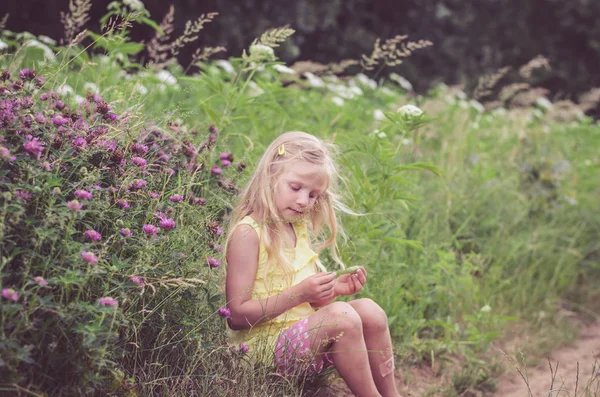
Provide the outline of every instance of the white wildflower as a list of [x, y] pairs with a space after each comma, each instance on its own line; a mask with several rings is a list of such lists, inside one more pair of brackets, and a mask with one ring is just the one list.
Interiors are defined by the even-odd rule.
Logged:
[[172, 86], [176, 84], [177, 84], [177, 80], [171, 73], [166, 70], [160, 70], [156, 75], [157, 78], [162, 82]]
[[285, 74], [296, 74], [296, 71], [293, 69], [281, 64], [275, 64], [277, 65], [273, 65], [273, 69], [274, 69], [280, 73]]
[[344, 99], [341, 98], [337, 96], [335, 96], [331, 98], [331, 100], [332, 102], [339, 106], [343, 106], [344, 104]]
[[565, 199], [569, 204], [574, 206], [578, 204], [578, 201], [574, 198], [569, 196], [565, 196]]
[[305, 72], [304, 75], [307, 79], [308, 82], [310, 86], [315, 87], [324, 87], [325, 85], [324, 81], [320, 78], [309, 72]]
[[37, 39], [36, 36], [29, 32], [21, 32], [23, 33], [19, 33], [15, 34], [15, 37], [23, 42], [31, 40], [35, 40]]
[[74, 98], [75, 102], [80, 105], [85, 101], [86, 101], [86, 98], [83, 97], [79, 95], [75, 95]]
[[341, 82], [340, 78], [338, 76], [334, 75], [328, 75], [323, 77], [323, 80], [329, 83], [338, 84], [342, 83]]
[[418, 107], [411, 104], [407, 104], [399, 108], [397, 112], [403, 116], [410, 117], [417, 117], [422, 115], [423, 111], [419, 108]]
[[480, 310], [480, 311], [484, 313], [488, 313], [490, 312], [492, 308], [488, 305], [483, 306]]
[[412, 144], [412, 140], [409, 138], [403, 138], [401, 141], [401, 142], [404, 146], [408, 146], [408, 145]]
[[379, 92], [386, 95], [391, 96], [396, 96], [396, 93], [387, 87], [383, 86], [379, 88]]
[[56, 57], [52, 49], [51, 49], [46, 45], [36, 40], [31, 40], [27, 42], [26, 47], [33, 47], [38, 48], [42, 50], [44, 54], [44, 57], [51, 61], [55, 61]]
[[355, 77], [356, 80], [361, 84], [365, 86], [367, 86], [373, 90], [377, 88], [377, 83], [364, 74], [362, 73], [358, 73]]
[[384, 120], [385, 118], [385, 116], [382, 110], [378, 109], [377, 109], [373, 111], [373, 116], [375, 120]]
[[141, 95], [145, 95], [148, 93], [148, 89], [143, 85], [138, 82], [137, 84], [136, 82], [135, 88], [139, 94], [140, 93]]
[[369, 135], [372, 137], [376, 137], [382, 139], [388, 138], [387, 137], [387, 133], [386, 135], [385, 131], [381, 131], [378, 129], [374, 129]]
[[535, 101], [536, 105], [545, 110], [548, 110], [552, 108], [553, 106], [552, 102], [545, 97], [540, 97]]
[[83, 88], [85, 92], [91, 92], [95, 94], [99, 94], [99, 89], [96, 84], [95, 84], [91, 82], [86, 82], [85, 84], [84, 82]]
[[57, 43], [57, 41], [45, 35], [39, 35], [38, 38], [41, 41], [46, 44], [51, 45], [56, 45]]
[[111, 61], [110, 57], [101, 54], [97, 56], [101, 64], [107, 64], [111, 63]]
[[3, 41], [0, 38], [0, 50], [2, 50], [8, 48], [8, 44]]
[[506, 115], [507, 113], [506, 109], [501, 107], [499, 108], [497, 108], [492, 111], [492, 115], [498, 117], [502, 117]]
[[454, 92], [454, 96], [461, 100], [466, 100], [467, 98], [467, 96], [465, 92], [461, 90], [458, 89]]
[[485, 110], [484, 106], [479, 102], [475, 100], [471, 100], [469, 103], [469, 105], [480, 113], [483, 113]]
[[539, 119], [544, 117], [544, 113], [539, 109], [535, 108], [531, 110], [531, 118], [532, 120]]
[[327, 89], [334, 94], [344, 99], [352, 99], [355, 95], [351, 92], [347, 86], [340, 84], [326, 84]]
[[57, 93], [64, 96], [65, 95], [73, 94], [74, 91], [72, 87], [66, 84], [62, 84], [64, 85], [59, 86], [56, 90]]
[[351, 86], [350, 88], [349, 86], [349, 91], [353, 93], [354, 95], [358, 96], [363, 95], [363, 93], [362, 89], [356, 86]]
[[454, 104], [456, 102], [456, 98], [452, 95], [446, 95], [445, 94], [444, 99], [448, 104]]
[[413, 91], [413, 85], [405, 78], [395, 73], [390, 73], [389, 78], [393, 81], [394, 81], [402, 88], [407, 91]]
[[216, 62], [215, 60], [215, 64], [229, 74], [234, 74], [235, 70], [231, 63], [229, 61], [225, 60], [217, 60]]
[[265, 69], [265, 65], [261, 64], [257, 64], [256, 62], [250, 62], [250, 67], [251, 69], [255, 69], [258, 72], [263, 72]]
[[250, 81], [248, 85], [248, 89], [247, 94], [250, 97], [255, 97], [264, 94], [264, 90], [257, 85], [254, 81]]
[[124, 4], [134, 11], [141, 11], [145, 10], [145, 7], [142, 1], [138, 0], [123, 0], [123, 4]]
[[257, 60], [265, 60], [270, 61], [275, 60], [275, 56], [273, 48], [262, 44], [252, 44], [249, 49], [250, 55]]

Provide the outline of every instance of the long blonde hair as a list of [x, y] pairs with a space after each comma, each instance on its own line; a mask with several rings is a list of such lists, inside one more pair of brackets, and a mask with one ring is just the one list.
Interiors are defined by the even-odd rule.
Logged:
[[[307, 133], [295, 131], [282, 134], [269, 145], [245, 188], [242, 192], [232, 214], [227, 243], [237, 224], [245, 217], [251, 214], [261, 228], [259, 236], [267, 254], [267, 260], [265, 268], [265, 277], [271, 265], [280, 265], [286, 274], [291, 274], [291, 265], [283, 252], [285, 231], [285, 224], [279, 216], [273, 198], [273, 192], [278, 178], [288, 165], [296, 161], [306, 161], [323, 167], [326, 183], [326, 190], [319, 195], [306, 220], [318, 244], [313, 248], [318, 253], [330, 246], [330, 256], [341, 268], [345, 267], [339, 256], [336, 240], [337, 236], [342, 233], [335, 211], [340, 210], [347, 213], [354, 213], [341, 202], [337, 190], [340, 177], [333, 157], [336, 152], [335, 146]], [[316, 265], [323, 271], [327, 271], [318, 259]]]

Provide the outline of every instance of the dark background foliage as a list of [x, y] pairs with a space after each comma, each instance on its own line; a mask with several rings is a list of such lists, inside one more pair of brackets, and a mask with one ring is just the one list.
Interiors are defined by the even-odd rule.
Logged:
[[[408, 34], [411, 40], [427, 39], [434, 42], [434, 47], [414, 54], [409, 62], [393, 68], [412, 82], [417, 91], [422, 92], [438, 81], [474, 87], [474, 78], [509, 65], [517, 68], [539, 54], [547, 56], [553, 69], [536, 82], [552, 91], [552, 99], [572, 98], [600, 84], [600, 74], [595, 72], [600, 60], [600, 2], [592, 0], [482, 0], [474, 1], [452, 0], [328, 0], [324, 1], [302, 0], [287, 2], [272, 0], [194, 0], [148, 1], [144, 3], [154, 20], [160, 21], [172, 3], [175, 7], [175, 37], [182, 32], [186, 21], [208, 12], [218, 12], [219, 16], [203, 30], [197, 45], [226, 46], [228, 56], [237, 56], [256, 37], [269, 28], [288, 25], [298, 32], [277, 52], [283, 61], [291, 62], [298, 60], [313, 60], [325, 63], [348, 58], [358, 59], [361, 54], [369, 54], [377, 37], [390, 38], [397, 34]], [[58, 38], [63, 34], [59, 12], [68, 10], [68, 0], [25, 0], [4, 2], [0, 7], [1, 14], [10, 13], [6, 28], [17, 31], [26, 31]], [[99, 31], [98, 20], [105, 13], [108, 0], [93, 0], [89, 29]], [[134, 39], [149, 41], [153, 33], [150, 29], [138, 28], [134, 33]], [[182, 50], [180, 57], [185, 61], [198, 46], [192, 45]], [[388, 68], [383, 71], [372, 71], [371, 75], [392, 70]]]

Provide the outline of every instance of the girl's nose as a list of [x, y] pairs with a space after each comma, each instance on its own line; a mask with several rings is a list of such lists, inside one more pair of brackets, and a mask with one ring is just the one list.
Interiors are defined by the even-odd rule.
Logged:
[[297, 198], [296, 201], [297, 205], [303, 207], [307, 205], [309, 201], [308, 195], [304, 193], [300, 193]]

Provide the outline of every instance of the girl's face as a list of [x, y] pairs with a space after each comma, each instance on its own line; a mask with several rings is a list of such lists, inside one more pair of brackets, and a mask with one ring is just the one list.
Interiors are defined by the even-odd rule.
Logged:
[[319, 195], [326, 191], [327, 185], [327, 178], [325, 173], [323, 167], [306, 161], [295, 161], [285, 167], [284, 171], [278, 177], [273, 197], [274, 203], [282, 218], [288, 220], [294, 220], [302, 217], [308, 214], [312, 209]]

